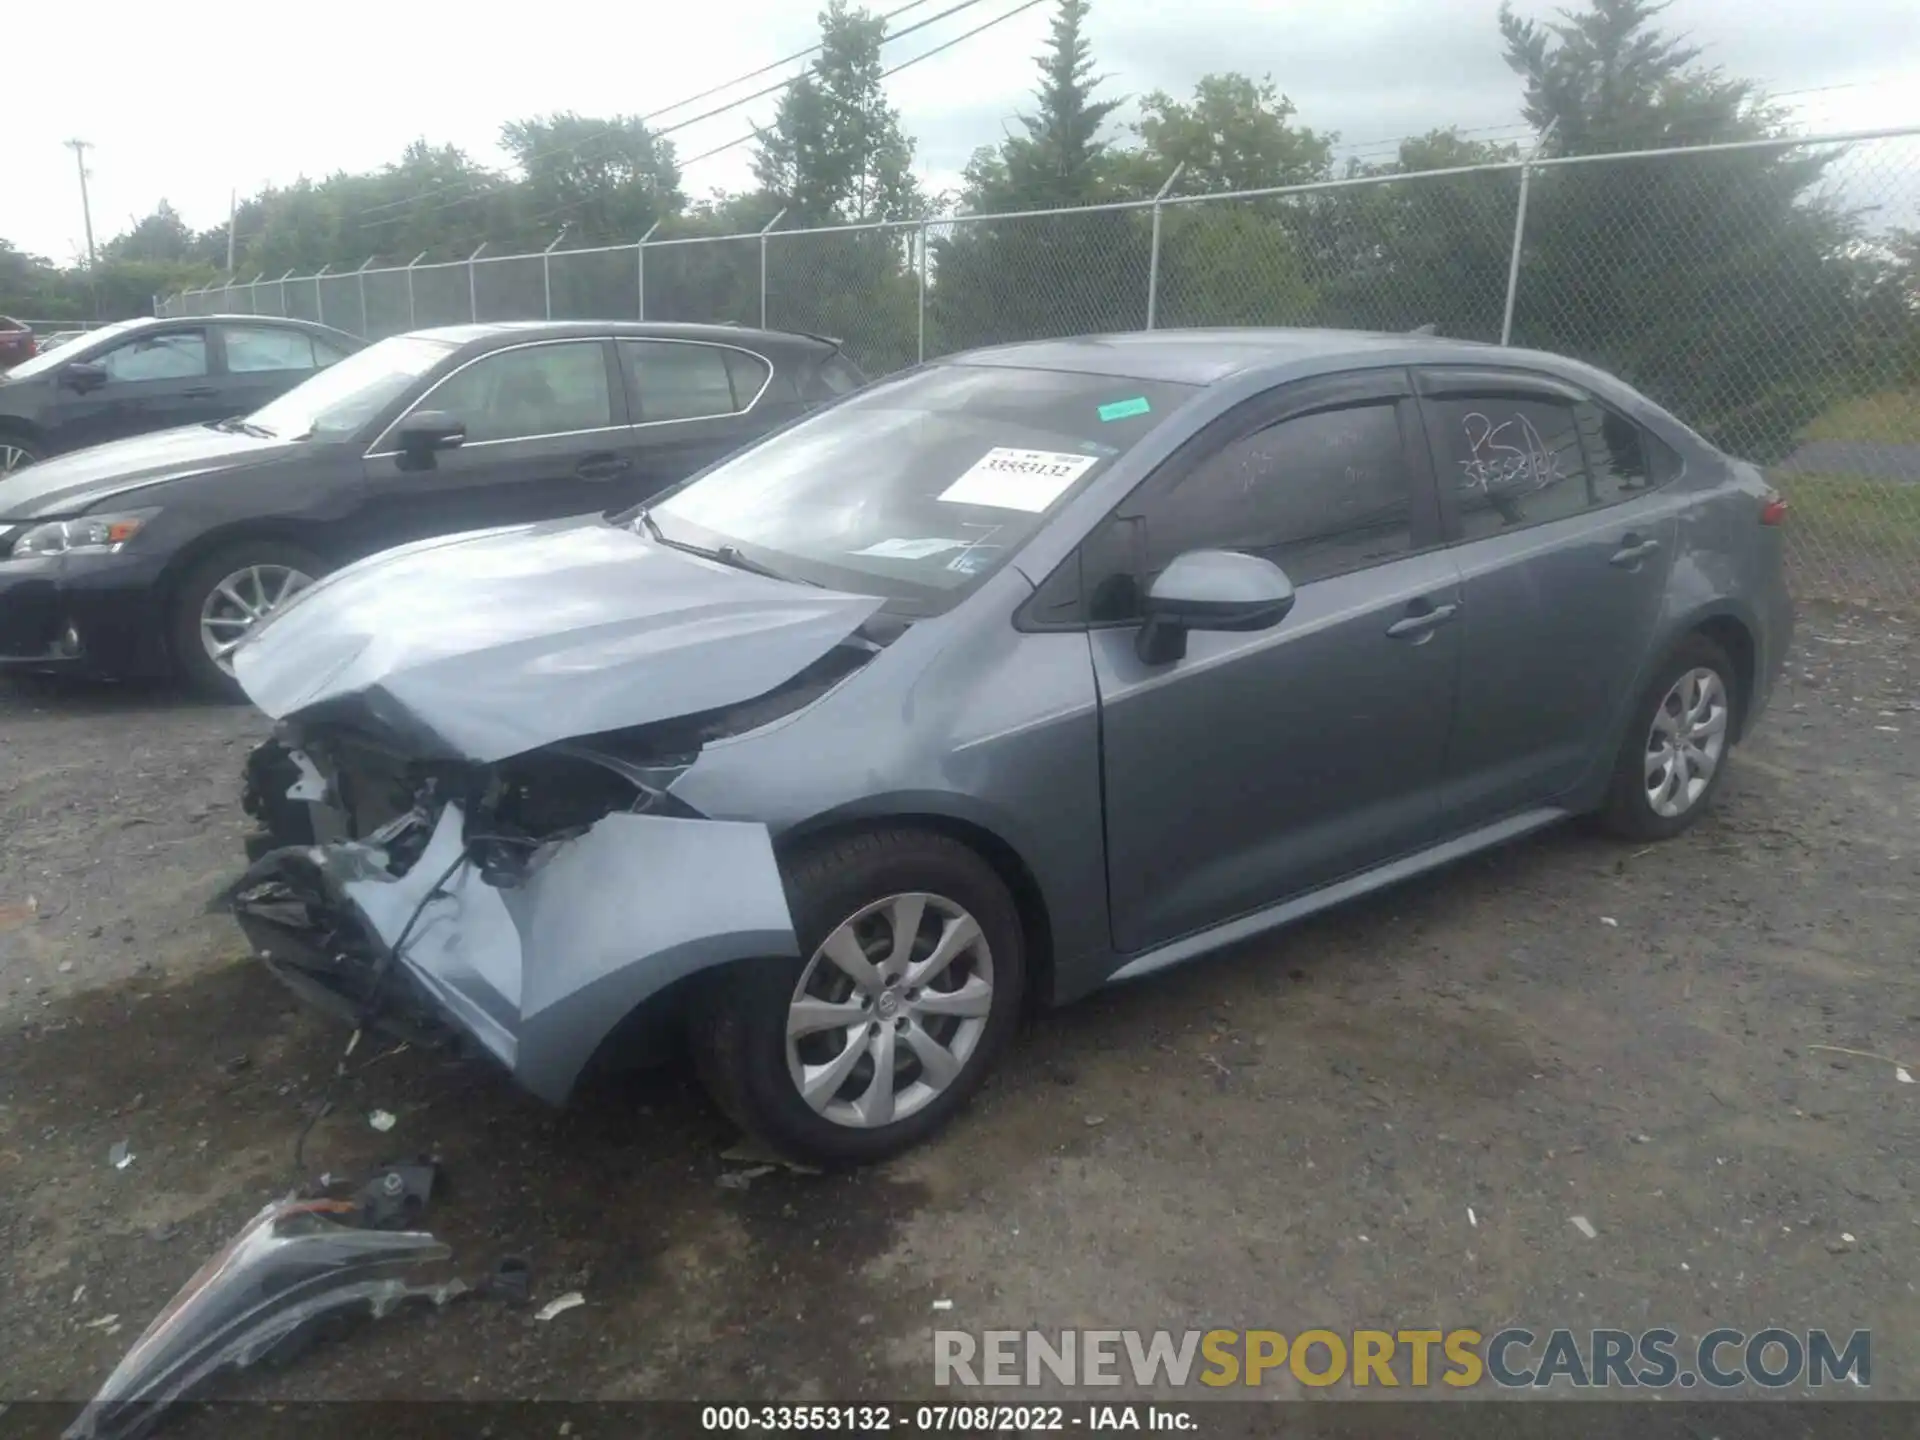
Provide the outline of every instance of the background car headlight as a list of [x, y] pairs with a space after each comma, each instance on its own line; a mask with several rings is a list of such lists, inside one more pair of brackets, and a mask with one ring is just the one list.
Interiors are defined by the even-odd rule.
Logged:
[[12, 542], [11, 557], [50, 556], [73, 553], [115, 553], [133, 538], [159, 512], [148, 509], [121, 513], [84, 516], [71, 520], [47, 522], [27, 528]]

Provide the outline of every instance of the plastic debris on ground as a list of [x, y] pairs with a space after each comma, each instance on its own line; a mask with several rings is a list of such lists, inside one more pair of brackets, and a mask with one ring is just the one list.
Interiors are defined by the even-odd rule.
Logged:
[[584, 1297], [578, 1290], [561, 1295], [543, 1306], [534, 1314], [537, 1321], [548, 1321], [569, 1310], [586, 1304]]
[[951, 1311], [954, 1307], [954, 1302], [950, 1299], [936, 1299], [932, 1304], [932, 1309], [939, 1312]]
[[723, 1172], [715, 1182], [721, 1188], [740, 1190], [744, 1191], [749, 1188], [753, 1180], [767, 1174], [773, 1173], [777, 1167], [769, 1164], [755, 1166], [744, 1170]]
[[1588, 1218], [1581, 1215], [1570, 1216], [1570, 1223], [1588, 1239], [1597, 1239], [1597, 1231]]
[[720, 1158], [724, 1161], [742, 1164], [777, 1166], [798, 1174], [817, 1175], [824, 1173], [821, 1169], [792, 1160], [769, 1148], [752, 1136], [743, 1136], [740, 1140], [721, 1153]]
[[392, 1130], [397, 1122], [397, 1118], [390, 1112], [383, 1110], [375, 1110], [368, 1115], [368, 1122], [374, 1130], [384, 1133]]
[[131, 1152], [128, 1140], [123, 1140], [115, 1143], [110, 1149], [108, 1158], [113, 1167], [120, 1170], [126, 1169], [135, 1159], [135, 1155]]

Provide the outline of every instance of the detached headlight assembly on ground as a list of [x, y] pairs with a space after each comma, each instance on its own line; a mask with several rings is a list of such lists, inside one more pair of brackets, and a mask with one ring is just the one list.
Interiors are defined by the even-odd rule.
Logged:
[[116, 553], [135, 536], [159, 511], [149, 509], [111, 514], [83, 516], [72, 520], [46, 522], [26, 528], [12, 543], [11, 558], [43, 557], [67, 554], [95, 554]]

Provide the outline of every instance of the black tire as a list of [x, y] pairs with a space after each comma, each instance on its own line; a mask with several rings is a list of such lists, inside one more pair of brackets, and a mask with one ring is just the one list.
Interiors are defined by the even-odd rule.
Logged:
[[[971, 849], [950, 837], [912, 829], [883, 829], [840, 838], [797, 855], [783, 868], [786, 893], [800, 953], [798, 958], [752, 960], [726, 969], [709, 989], [693, 1026], [694, 1053], [701, 1080], [728, 1117], [784, 1155], [814, 1165], [865, 1164], [906, 1149], [933, 1134], [969, 1102], [1017, 1025], [1025, 983], [1024, 934], [1015, 902], [993, 868]], [[790, 1004], [813, 955], [841, 924], [875, 901], [916, 891], [943, 897], [975, 918], [990, 954], [992, 995], [981, 1036], [956, 1077], [914, 1113], [891, 1123], [864, 1128], [838, 1123], [815, 1110], [803, 1098], [789, 1069], [786, 1032]], [[859, 1084], [859, 1068], [848, 1083]]]
[[298, 571], [316, 580], [325, 572], [325, 564], [312, 553], [277, 540], [266, 539], [240, 540], [215, 550], [194, 563], [173, 587], [167, 620], [169, 650], [177, 676], [190, 691], [210, 698], [238, 702], [246, 697], [236, 681], [220, 668], [201, 642], [200, 623], [203, 604], [221, 581], [252, 566], [276, 566]]
[[[1740, 717], [1741, 692], [1735, 668], [1722, 648], [1704, 635], [1693, 633], [1684, 638], [1655, 673], [1634, 708], [1598, 818], [1603, 829], [1620, 838], [1643, 842], [1669, 839], [1690, 827], [1710, 805], [1725, 775]], [[1725, 743], [1700, 795], [1676, 816], [1657, 813], [1647, 789], [1649, 743], [1656, 717], [1679, 679], [1696, 669], [1710, 670], [1717, 676], [1725, 696]]]

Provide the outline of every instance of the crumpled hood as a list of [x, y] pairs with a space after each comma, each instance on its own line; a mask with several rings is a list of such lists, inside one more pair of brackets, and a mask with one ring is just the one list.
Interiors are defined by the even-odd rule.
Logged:
[[216, 471], [287, 458], [313, 448], [311, 443], [269, 439], [199, 424], [127, 438], [52, 457], [0, 479], [0, 520], [79, 514], [103, 502], [152, 485]]
[[825, 590], [764, 577], [671, 549], [593, 516], [449, 537], [390, 550], [334, 573], [278, 613], [235, 652], [236, 677], [254, 703], [276, 720], [318, 707], [359, 709], [363, 720], [446, 754], [488, 763], [562, 739], [703, 712], [756, 697], [780, 685], [843, 641], [883, 604], [880, 598]]

